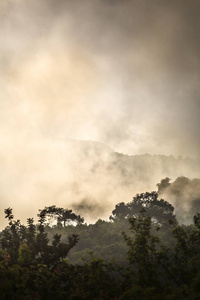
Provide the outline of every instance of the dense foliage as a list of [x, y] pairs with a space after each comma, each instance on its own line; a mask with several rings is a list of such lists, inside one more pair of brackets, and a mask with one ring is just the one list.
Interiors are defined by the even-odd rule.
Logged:
[[[47, 223], [47, 213], [57, 213], [57, 208], [53, 206], [39, 211], [39, 223], [35, 225], [33, 219], [27, 219], [27, 226], [22, 225], [19, 220], [14, 220], [11, 208], [5, 209], [5, 215], [8, 220], [8, 225], [0, 234], [0, 291], [1, 299], [73, 299], [104, 300], [161, 299], [175, 299], [194, 300], [200, 298], [200, 214], [196, 213], [194, 217], [194, 224], [189, 226], [179, 225], [173, 212], [173, 206], [164, 200], [158, 200], [157, 192], [137, 194], [130, 203], [117, 205], [113, 211], [109, 222], [99, 220], [94, 224], [89, 225], [78, 222], [72, 225], [68, 216], [67, 223], [57, 222], [56, 225], [50, 227]], [[59, 213], [66, 212], [74, 219], [73, 212], [59, 208]], [[78, 215], [79, 220], [83, 219]]]
[[112, 214], [109, 218], [113, 220], [118, 219], [131, 218], [131, 217], [139, 215], [143, 208], [145, 208], [146, 213], [152, 218], [153, 222], [161, 225], [162, 226], [167, 226], [168, 228], [168, 222], [169, 220], [175, 224], [177, 224], [176, 218], [174, 214], [173, 215], [174, 209], [174, 208], [171, 204], [166, 201], [162, 199], [158, 200], [158, 195], [155, 191], [150, 193], [146, 192], [146, 193], [139, 194], [134, 197], [132, 201], [126, 204], [123, 202], [115, 206], [115, 210], [113, 210]]

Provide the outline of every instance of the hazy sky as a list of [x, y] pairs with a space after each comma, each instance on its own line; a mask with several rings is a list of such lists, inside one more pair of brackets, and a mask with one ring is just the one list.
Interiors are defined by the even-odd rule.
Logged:
[[153, 153], [199, 156], [199, 127], [200, 109], [199, 90], [200, 68], [199, 58], [200, 48], [199, 36], [200, 26], [200, 1], [140, 0], [70, 0], [1, 0], [0, 33], [0, 84], [1, 90], [0, 101], [1, 143], [3, 148], [31, 140], [40, 143], [40, 139], [70, 138], [96, 140], [107, 144], [119, 151], [132, 154], [141, 153]]
[[[196, 0], [90, 0], [0, 0], [0, 157], [1, 167], [0, 184], [2, 199], [9, 197], [14, 203], [17, 187], [23, 191], [28, 186], [30, 195], [33, 177], [52, 160], [56, 162], [60, 141], [67, 139], [95, 140], [107, 144], [117, 151], [132, 154], [142, 154], [142, 153], [191, 156], [199, 156], [200, 146], [199, 132], [200, 118], [200, 61], [199, 57], [200, 49], [200, 1]], [[51, 172], [47, 169], [44, 177], [50, 181], [62, 178], [62, 161], [55, 165]], [[57, 179], [54, 178], [56, 170], [59, 175]], [[24, 193], [24, 199], [28, 194]]]

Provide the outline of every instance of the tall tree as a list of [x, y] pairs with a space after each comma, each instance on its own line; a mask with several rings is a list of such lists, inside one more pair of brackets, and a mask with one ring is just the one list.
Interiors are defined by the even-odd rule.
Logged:
[[58, 226], [62, 226], [63, 224], [64, 228], [69, 222], [75, 222], [79, 224], [84, 222], [84, 218], [83, 218], [79, 215], [77, 215], [70, 210], [58, 207], [57, 207], [54, 205], [50, 206], [45, 208], [41, 210], [40, 208], [39, 212], [41, 212], [37, 215], [40, 217], [44, 215], [45, 217], [46, 222], [49, 224], [56, 221]]
[[149, 193], [149, 192], [138, 194], [134, 197], [132, 201], [126, 204], [123, 202], [116, 205], [114, 211], [113, 209], [112, 214], [110, 217], [111, 220], [119, 220], [121, 219], [134, 217], [140, 215], [140, 213], [144, 208], [145, 210], [147, 215], [151, 218], [153, 222], [161, 225], [162, 226], [168, 226], [170, 220], [171, 224], [177, 225], [177, 222], [176, 217], [173, 213], [174, 211], [174, 207], [168, 202], [162, 199], [158, 199], [158, 193], [154, 191], [154, 192]]

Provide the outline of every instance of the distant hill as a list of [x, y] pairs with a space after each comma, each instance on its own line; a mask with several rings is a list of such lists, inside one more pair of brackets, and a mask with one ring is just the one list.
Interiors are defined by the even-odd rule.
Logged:
[[[178, 177], [184, 176], [190, 178], [200, 178], [200, 159], [186, 158], [161, 155], [151, 155], [147, 154], [141, 155], [127, 155], [116, 152], [106, 145], [97, 142], [87, 141], [70, 141], [70, 147], [74, 148], [73, 157], [75, 154], [74, 163], [76, 171], [79, 170], [73, 178], [74, 180], [69, 185], [69, 189], [77, 193], [77, 197], [71, 206], [78, 212], [83, 215], [88, 219], [108, 216], [108, 211], [117, 203], [122, 201], [127, 202], [131, 200], [133, 196], [137, 193], [148, 191], [157, 190], [157, 184], [164, 178], [168, 177], [174, 180]], [[165, 199], [169, 201], [171, 199]]]
[[37, 143], [14, 149], [12, 157], [2, 159], [0, 182], [1, 204], [0, 202], [1, 216], [1, 220], [4, 220], [3, 214], [3, 210], [9, 206], [14, 209], [15, 216], [25, 222], [25, 218], [30, 217], [36, 218], [39, 207], [41, 210], [45, 206], [56, 205], [60, 207], [72, 209], [77, 213], [85, 217], [86, 222], [90, 222], [95, 221], [100, 218], [108, 218], [117, 203], [131, 201], [135, 194], [157, 189], [157, 184], [164, 178], [169, 177], [173, 182], [177, 177], [184, 176], [190, 178], [200, 178], [200, 160], [192, 158], [176, 158], [172, 156], [143, 154], [145, 155], [127, 155], [115, 152], [112, 148], [104, 144], [92, 141], [85, 141], [65, 140], [46, 141], [42, 144]]

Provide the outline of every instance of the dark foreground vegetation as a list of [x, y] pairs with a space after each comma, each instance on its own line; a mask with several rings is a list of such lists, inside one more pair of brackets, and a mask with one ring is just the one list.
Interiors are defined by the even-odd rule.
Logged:
[[134, 299], [153, 300], [172, 300], [178, 299], [191, 300], [200, 299], [200, 213], [195, 213], [193, 225], [178, 225], [173, 206], [164, 200], [159, 200], [156, 192], [139, 194], [128, 204], [121, 203], [116, 206], [111, 215], [109, 221], [98, 220], [95, 224], [90, 225], [84, 224], [84, 220], [70, 210], [61, 208], [55, 206], [47, 207], [39, 211], [39, 223], [35, 225], [33, 219], [27, 219], [27, 226], [22, 225], [19, 220], [15, 220], [10, 207], [4, 211], [9, 224], [0, 234], [0, 299], [16, 299], [25, 300], [34, 299], [105, 300], [130, 300]]

